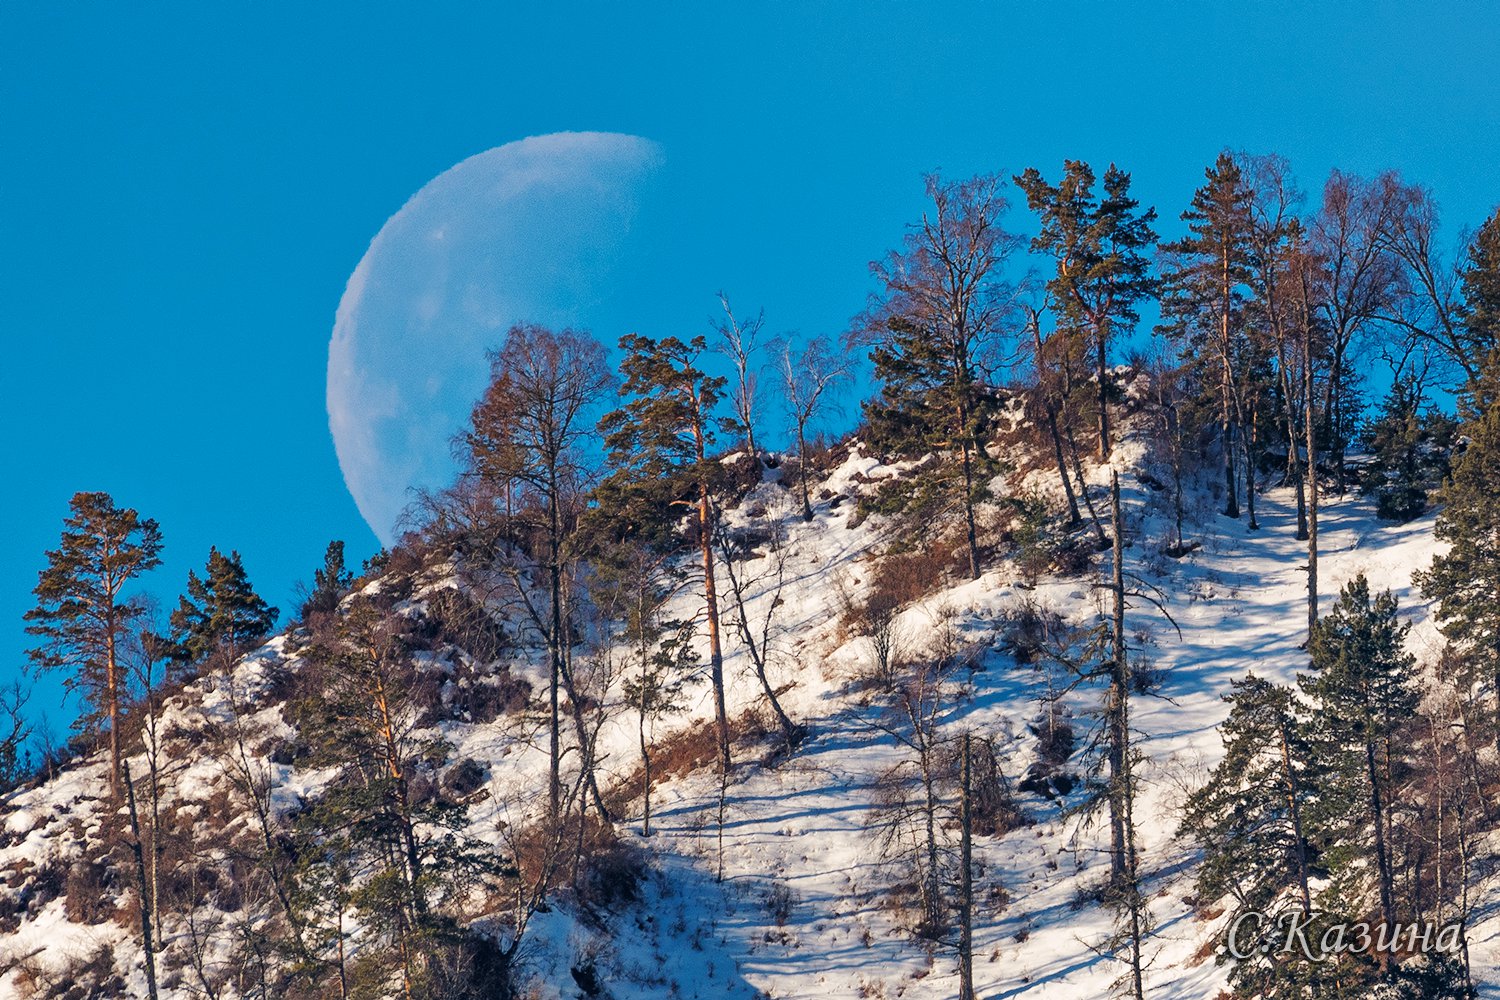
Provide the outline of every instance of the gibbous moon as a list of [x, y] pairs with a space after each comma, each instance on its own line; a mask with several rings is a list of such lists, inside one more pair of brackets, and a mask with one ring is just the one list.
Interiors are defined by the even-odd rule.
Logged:
[[646, 181], [663, 160], [657, 144], [636, 136], [611, 133], [558, 133], [522, 139], [470, 157], [431, 180], [383, 225], [349, 279], [339, 305], [329, 349], [326, 409], [343, 477], [364, 519], [384, 545], [396, 540], [400, 515], [418, 488], [442, 488], [452, 482], [456, 469], [450, 446], [488, 380], [487, 348], [498, 347], [506, 331], [517, 322], [588, 325], [592, 310], [609, 292], [613, 273], [623, 255]]

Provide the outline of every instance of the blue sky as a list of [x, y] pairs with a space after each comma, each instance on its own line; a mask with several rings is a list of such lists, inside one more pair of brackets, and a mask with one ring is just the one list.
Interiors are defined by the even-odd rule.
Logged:
[[[651, 226], [656, 277], [602, 335], [703, 331], [717, 288], [765, 309], [772, 329], [839, 333], [866, 293], [866, 266], [919, 210], [921, 171], [1057, 170], [1064, 156], [1119, 163], [1134, 174], [1139, 195], [1173, 221], [1216, 152], [1224, 146], [1289, 155], [1305, 187], [1315, 190], [1331, 166], [1366, 172], [1393, 166], [1434, 188], [1451, 228], [1476, 225], [1500, 200], [1500, 13], [1482, 5], [772, 4], [574, 7], [546, 18], [499, 5], [9, 4], [0, 9], [0, 369], [7, 482], [0, 546], [0, 680], [16, 673], [26, 644], [19, 619], [74, 490], [100, 488], [162, 522], [167, 560], [146, 585], [169, 602], [212, 544], [240, 550], [260, 589], [283, 607], [331, 538], [345, 538], [356, 560], [376, 548], [343, 485], [327, 429], [323, 395], [329, 331], [344, 284], [377, 229], [425, 182], [468, 155], [529, 135], [570, 129], [637, 133], [662, 145], [673, 183]], [[35, 703], [64, 723], [55, 687], [45, 684]]]

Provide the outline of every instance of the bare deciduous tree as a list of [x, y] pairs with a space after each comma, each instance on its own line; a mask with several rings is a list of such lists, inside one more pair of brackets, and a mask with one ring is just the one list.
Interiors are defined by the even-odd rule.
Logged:
[[777, 364], [788, 415], [794, 429], [798, 460], [798, 476], [804, 520], [810, 521], [813, 516], [809, 488], [810, 457], [807, 448], [807, 430], [816, 419], [831, 408], [831, 398], [840, 386], [851, 378], [851, 370], [846, 356], [824, 338], [814, 337], [796, 351], [789, 340], [778, 344]]
[[732, 408], [745, 435], [746, 447], [751, 458], [759, 461], [760, 451], [755, 438], [755, 419], [757, 414], [758, 374], [755, 363], [756, 342], [764, 323], [764, 311], [759, 311], [754, 317], [743, 321], [736, 317], [726, 293], [720, 291], [718, 297], [725, 317], [714, 325], [721, 340], [721, 349], [734, 367], [735, 379], [730, 395]]
[[[518, 501], [512, 513], [511, 534], [531, 535], [536, 541], [527, 547], [529, 560], [502, 560], [532, 621], [545, 640], [549, 659], [549, 803], [555, 814], [560, 792], [560, 690], [572, 687], [567, 668], [568, 635], [566, 580], [569, 549], [593, 474], [587, 445], [593, 426], [592, 413], [615, 384], [602, 345], [585, 333], [523, 325], [510, 329], [503, 347], [491, 354], [492, 381], [474, 411], [466, 440], [471, 474], [505, 485], [506, 501]], [[534, 567], [544, 572], [547, 590], [542, 602], [532, 601], [527, 573]], [[594, 784], [596, 802], [604, 808]]]
[[[770, 673], [785, 626], [781, 617], [783, 603], [782, 594], [787, 582], [788, 547], [780, 519], [773, 510], [762, 516], [751, 520], [746, 529], [738, 532], [730, 528], [721, 520], [716, 535], [731, 602], [729, 619], [750, 660], [752, 670], [775, 717], [787, 747], [794, 747], [800, 740], [803, 729], [793, 723], [781, 704]], [[765, 547], [766, 552], [747, 551], [748, 547], [757, 543]]]
[[976, 468], [985, 457], [982, 431], [978, 423], [985, 387], [1008, 358], [1001, 343], [1012, 304], [1011, 288], [1003, 279], [1004, 265], [1022, 241], [999, 224], [1007, 206], [1000, 175], [983, 175], [953, 183], [931, 173], [924, 180], [932, 207], [906, 235], [900, 247], [870, 266], [879, 287], [868, 310], [856, 320], [853, 341], [873, 346], [877, 372], [892, 389], [921, 396], [907, 401], [931, 410], [937, 425], [928, 430], [959, 457], [961, 474], [957, 482], [965, 524], [970, 575], [977, 579], [982, 571], [974, 502], [980, 490]]

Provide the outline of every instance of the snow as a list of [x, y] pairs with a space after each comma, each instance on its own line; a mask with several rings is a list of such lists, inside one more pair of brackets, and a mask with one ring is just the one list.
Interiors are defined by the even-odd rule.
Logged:
[[[614, 997], [952, 997], [958, 989], [952, 949], [915, 940], [889, 902], [893, 874], [881, 861], [869, 825], [873, 784], [904, 752], [876, 724], [879, 708], [850, 678], [870, 660], [867, 642], [839, 630], [839, 585], [858, 591], [869, 584], [868, 560], [888, 539], [889, 526], [876, 516], [855, 523], [853, 495], [915, 464], [887, 465], [856, 447], [813, 493], [845, 498], [833, 510], [824, 499], [806, 524], [780, 484], [768, 478], [731, 517], [742, 527], [757, 502], [780, 520], [791, 556], [778, 614], [787, 631], [772, 664], [785, 707], [811, 734], [795, 754], [775, 767], [757, 763], [753, 748], [743, 748], [727, 797], [719, 882], [718, 780], [706, 772], [666, 781], [653, 790], [653, 838], [639, 836], [639, 817], [626, 817], [621, 832], [654, 859], [642, 899], [612, 920], [612, 933], [559, 905], [536, 915], [521, 955], [540, 998], [580, 996], [572, 969], [593, 966]], [[1160, 590], [1176, 628], [1144, 601], [1131, 610], [1126, 632], [1148, 636], [1146, 653], [1163, 678], [1157, 693], [1135, 698], [1133, 722], [1142, 739], [1140, 838], [1155, 930], [1149, 945], [1148, 991], [1162, 998], [1212, 998], [1225, 986], [1206, 945], [1223, 929], [1189, 905], [1195, 855], [1176, 835], [1180, 803], [1222, 753], [1216, 728], [1228, 709], [1219, 697], [1250, 670], [1285, 684], [1306, 668], [1305, 544], [1293, 538], [1293, 496], [1280, 488], [1259, 496], [1260, 530], [1217, 515], [1207, 494], [1195, 502], [1190, 530], [1204, 547], [1179, 561], [1155, 553], [1168, 528], [1163, 500], [1135, 478], [1146, 447], [1127, 433], [1114, 454], [1133, 528], [1129, 567]], [[975, 977], [980, 996], [1045, 1000], [1104, 995], [1123, 968], [1098, 950], [1111, 929], [1111, 917], [1084, 899], [1106, 869], [1103, 824], [1088, 825], [1057, 802], [1026, 792], [1020, 798], [1033, 824], [976, 843]], [[1025, 599], [1085, 625], [1099, 613], [1099, 595], [1088, 579], [1043, 579], [1034, 590], [1021, 586], [1015, 566], [1000, 561], [978, 579], [946, 586], [903, 612], [899, 626], [914, 649], [936, 640], [946, 620], [983, 651], [941, 726], [994, 735], [1013, 784], [1036, 754], [1028, 727], [1049, 687], [1045, 671], [1017, 664], [995, 644], [997, 625]], [[1324, 498], [1320, 528], [1320, 588], [1326, 606], [1344, 582], [1364, 571], [1376, 588], [1392, 588], [1414, 625], [1408, 643], [1422, 661], [1436, 659], [1439, 638], [1410, 579], [1436, 552], [1431, 515], [1401, 527], [1377, 521], [1370, 504], [1352, 495]], [[105, 768], [96, 758], [6, 802], [0, 871], [42, 863], [83, 849], [64, 828], [92, 824]], [[474, 832], [487, 836], [536, 806], [547, 753], [528, 722], [504, 717], [491, 725], [442, 724], [456, 752], [488, 767], [490, 797], [470, 810]], [[111, 923], [88, 929], [69, 923], [54, 899], [0, 946], [0, 963], [39, 948], [56, 955], [78, 954], [107, 938], [123, 973], [140, 965], [130, 936]], [[1490, 897], [1470, 933], [1476, 972], [1500, 984], [1500, 913]], [[187, 727], [230, 717], [226, 687], [205, 682], [168, 710], [175, 724]], [[637, 766], [635, 720], [624, 711], [600, 735], [605, 772], [620, 779]], [[332, 775], [268, 764], [279, 810], [318, 793]], [[761, 697], [747, 657], [729, 635], [725, 665], [732, 716]], [[252, 702], [266, 693], [266, 665], [286, 648], [279, 640], [239, 664], [233, 682]], [[181, 795], [204, 798], [224, 777], [200, 761], [187, 770]], [[657, 724], [661, 735], [712, 715], [707, 685], [695, 690], [690, 711]], [[1080, 720], [1096, 706], [1100, 690], [1083, 685], [1066, 698]], [[278, 710], [268, 705], [248, 720], [268, 733], [284, 732]], [[522, 657], [510, 669], [542, 683], [538, 657]], [[764, 615], [771, 597], [763, 588], [750, 596], [750, 615]], [[1005, 487], [1055, 490], [1045, 474]], [[19, 995], [11, 972], [0, 977], [0, 999]], [[742, 569], [752, 579], [770, 567], [766, 556]], [[1095, 487], [1108, 481], [1109, 466], [1089, 471]], [[679, 611], [696, 610], [688, 593]]]

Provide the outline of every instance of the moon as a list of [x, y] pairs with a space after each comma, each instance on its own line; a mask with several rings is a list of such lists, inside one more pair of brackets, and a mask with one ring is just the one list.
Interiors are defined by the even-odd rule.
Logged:
[[381, 227], [351, 275], [338, 307], [329, 348], [326, 397], [329, 425], [344, 480], [363, 518], [385, 546], [395, 542], [402, 513], [418, 489], [443, 489], [457, 474], [450, 447], [489, 378], [486, 355], [517, 322], [587, 326], [609, 297], [649, 180], [664, 160], [658, 145], [639, 136], [597, 132], [570, 132], [533, 136], [468, 157], [427, 183]]

